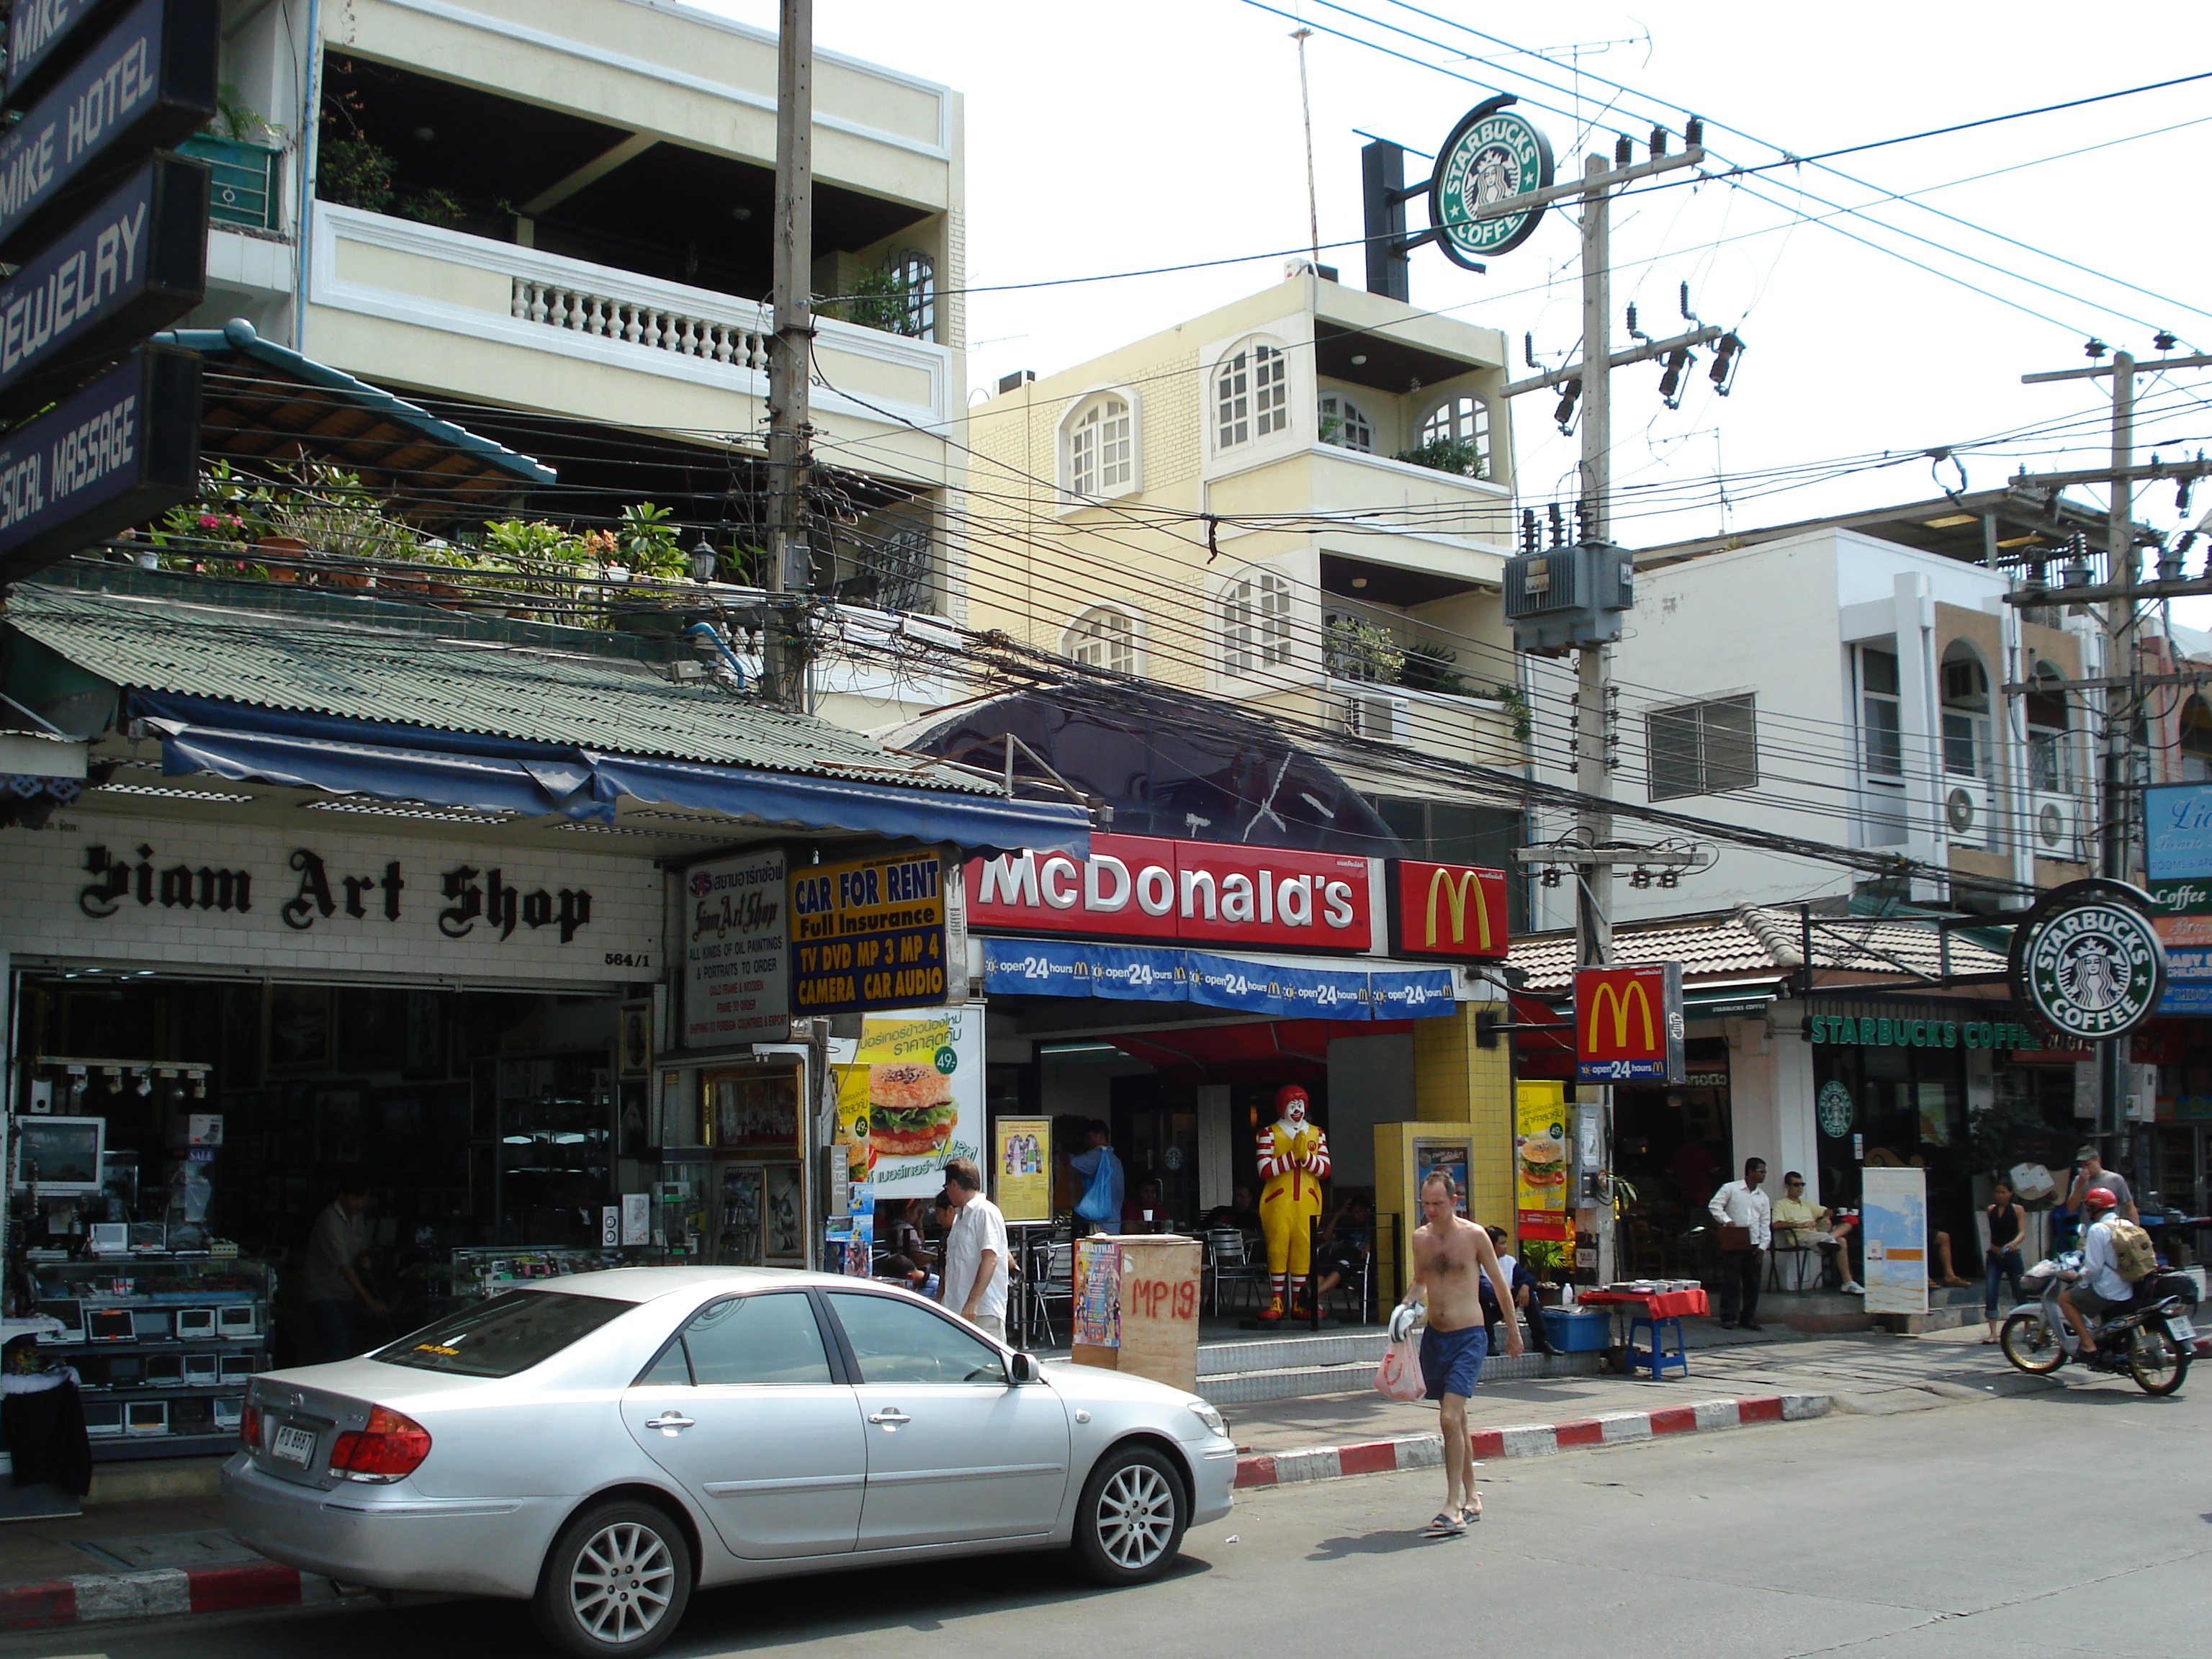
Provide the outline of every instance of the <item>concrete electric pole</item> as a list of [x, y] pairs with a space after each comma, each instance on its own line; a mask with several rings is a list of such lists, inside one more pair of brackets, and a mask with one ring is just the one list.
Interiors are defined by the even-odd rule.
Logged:
[[811, 564], [805, 505], [811, 470], [810, 360], [814, 329], [811, 315], [811, 0], [781, 0], [779, 42], [775, 199], [772, 256], [773, 336], [769, 368], [769, 486], [768, 566], [761, 582], [770, 596], [763, 631], [763, 676], [768, 700], [781, 707], [804, 706], [805, 657], [792, 606], [776, 596], [811, 586]]

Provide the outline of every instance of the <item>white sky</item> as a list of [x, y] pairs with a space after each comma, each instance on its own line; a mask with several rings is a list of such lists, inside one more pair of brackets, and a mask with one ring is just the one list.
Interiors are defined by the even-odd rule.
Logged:
[[[2107, 451], [2100, 382], [2023, 388], [2021, 373], [2081, 366], [2087, 334], [2148, 357], [2158, 326], [2212, 350], [2202, 155], [2212, 141], [2212, 81], [1837, 161], [1872, 188], [1808, 167], [1750, 180], [1769, 201], [1722, 184], [1655, 192], [1615, 206], [1616, 307], [1638, 299], [1647, 333], [1676, 332], [1679, 282], [1703, 319], [1739, 328], [1750, 348], [1733, 398], [1711, 398], [1702, 368], [1679, 412], [1661, 407], [1656, 364], [1615, 376], [1616, 483], [1679, 483], [1687, 494], [1671, 512], [1622, 501], [1620, 536], [1641, 544], [1936, 495], [1924, 450], [2081, 414], [2071, 432], [1963, 453], [1968, 488], [1995, 488], [2018, 468], [2098, 465]], [[969, 0], [939, 7], [822, 0], [817, 43], [947, 82], [966, 95], [969, 284], [982, 287], [1273, 252], [1279, 256], [1180, 275], [972, 296], [969, 375], [976, 388], [1017, 368], [1048, 373], [1279, 280], [1282, 251], [1306, 241], [1307, 193], [1292, 21], [1238, 0], [1126, 0], [1113, 5]], [[1516, 55], [1389, 0], [1271, 0], [1317, 29], [1309, 46], [1322, 241], [1361, 235], [1357, 127], [1430, 151], [1486, 90], [1320, 32], [1340, 28], [1511, 92], [1550, 136], [1563, 178], [1617, 129], [1642, 139], [1666, 99], [1706, 117], [1709, 149], [1737, 165], [1816, 152], [2212, 69], [2212, 8], [2197, 0], [2131, 0], [2112, 6], [1956, 0], [1806, 9], [1727, 0], [1626, 12], [1565, 0], [1529, 10], [1421, 0], [1423, 9], [1552, 53], [1555, 63]], [[1425, 247], [1413, 255], [1413, 302], [1522, 336], [1555, 362], [1578, 346], [1577, 234], [1556, 213], [1530, 241], [1475, 276]], [[2212, 447], [2212, 371], [2147, 385], [2143, 453]], [[1524, 496], [1569, 492], [1577, 446], [1549, 424], [1552, 395], [1518, 398], [1514, 422]], [[1749, 478], [1734, 483], [1725, 522], [1711, 477], [1899, 450], [1903, 464], [1778, 493]], [[1875, 249], [1790, 215], [1873, 203], [1885, 191], [1912, 192], [1956, 217], [2093, 268], [2083, 271], [1904, 204], [1836, 221]], [[775, 0], [696, 0], [706, 8], [773, 28]], [[2179, 521], [2170, 484], [2139, 495], [2137, 515], [2165, 529]], [[1936, 191], [1930, 187], [2116, 141], [2132, 141]], [[1926, 273], [1876, 248], [1903, 253], [2050, 319]], [[1357, 286], [1364, 269], [1356, 246], [1322, 255]], [[1638, 88], [1610, 115], [1596, 74]], [[1538, 104], [1601, 122], [1597, 138]], [[2190, 520], [2212, 508], [2211, 487], [2198, 490]]]

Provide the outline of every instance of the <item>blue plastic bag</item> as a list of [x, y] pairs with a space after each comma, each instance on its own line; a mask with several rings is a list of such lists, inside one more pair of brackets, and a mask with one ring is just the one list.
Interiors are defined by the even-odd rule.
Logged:
[[1098, 1158], [1084, 1194], [1075, 1206], [1076, 1216], [1097, 1224], [1119, 1224], [1123, 1194], [1123, 1177], [1120, 1162], [1110, 1148], [1099, 1148]]

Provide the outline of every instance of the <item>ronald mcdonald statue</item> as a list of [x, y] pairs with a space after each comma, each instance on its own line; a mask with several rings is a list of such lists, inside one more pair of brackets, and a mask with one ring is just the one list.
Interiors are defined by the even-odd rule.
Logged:
[[1259, 1206], [1273, 1285], [1273, 1301], [1262, 1318], [1279, 1321], [1303, 1295], [1311, 1264], [1312, 1224], [1322, 1207], [1321, 1181], [1330, 1170], [1330, 1159], [1325, 1132], [1308, 1121], [1308, 1096], [1302, 1087], [1288, 1084], [1277, 1091], [1278, 1121], [1260, 1130], [1257, 1139], [1258, 1169], [1266, 1182]]

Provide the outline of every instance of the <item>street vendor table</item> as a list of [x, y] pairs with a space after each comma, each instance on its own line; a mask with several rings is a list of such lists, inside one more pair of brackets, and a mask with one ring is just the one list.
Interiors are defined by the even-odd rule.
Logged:
[[[1578, 1305], [1616, 1308], [1641, 1305], [1644, 1311], [1630, 1322], [1626, 1336], [1627, 1369], [1632, 1374], [1640, 1364], [1647, 1368], [1654, 1381], [1672, 1371], [1687, 1375], [1688, 1366], [1680, 1322], [1681, 1316], [1705, 1315], [1710, 1309], [1706, 1292], [1702, 1288], [1673, 1291], [1589, 1291], [1577, 1296]], [[1639, 1350], [1634, 1344], [1639, 1328], [1649, 1336], [1650, 1348]], [[1665, 1340], [1670, 1334], [1674, 1342], [1670, 1349]]]

